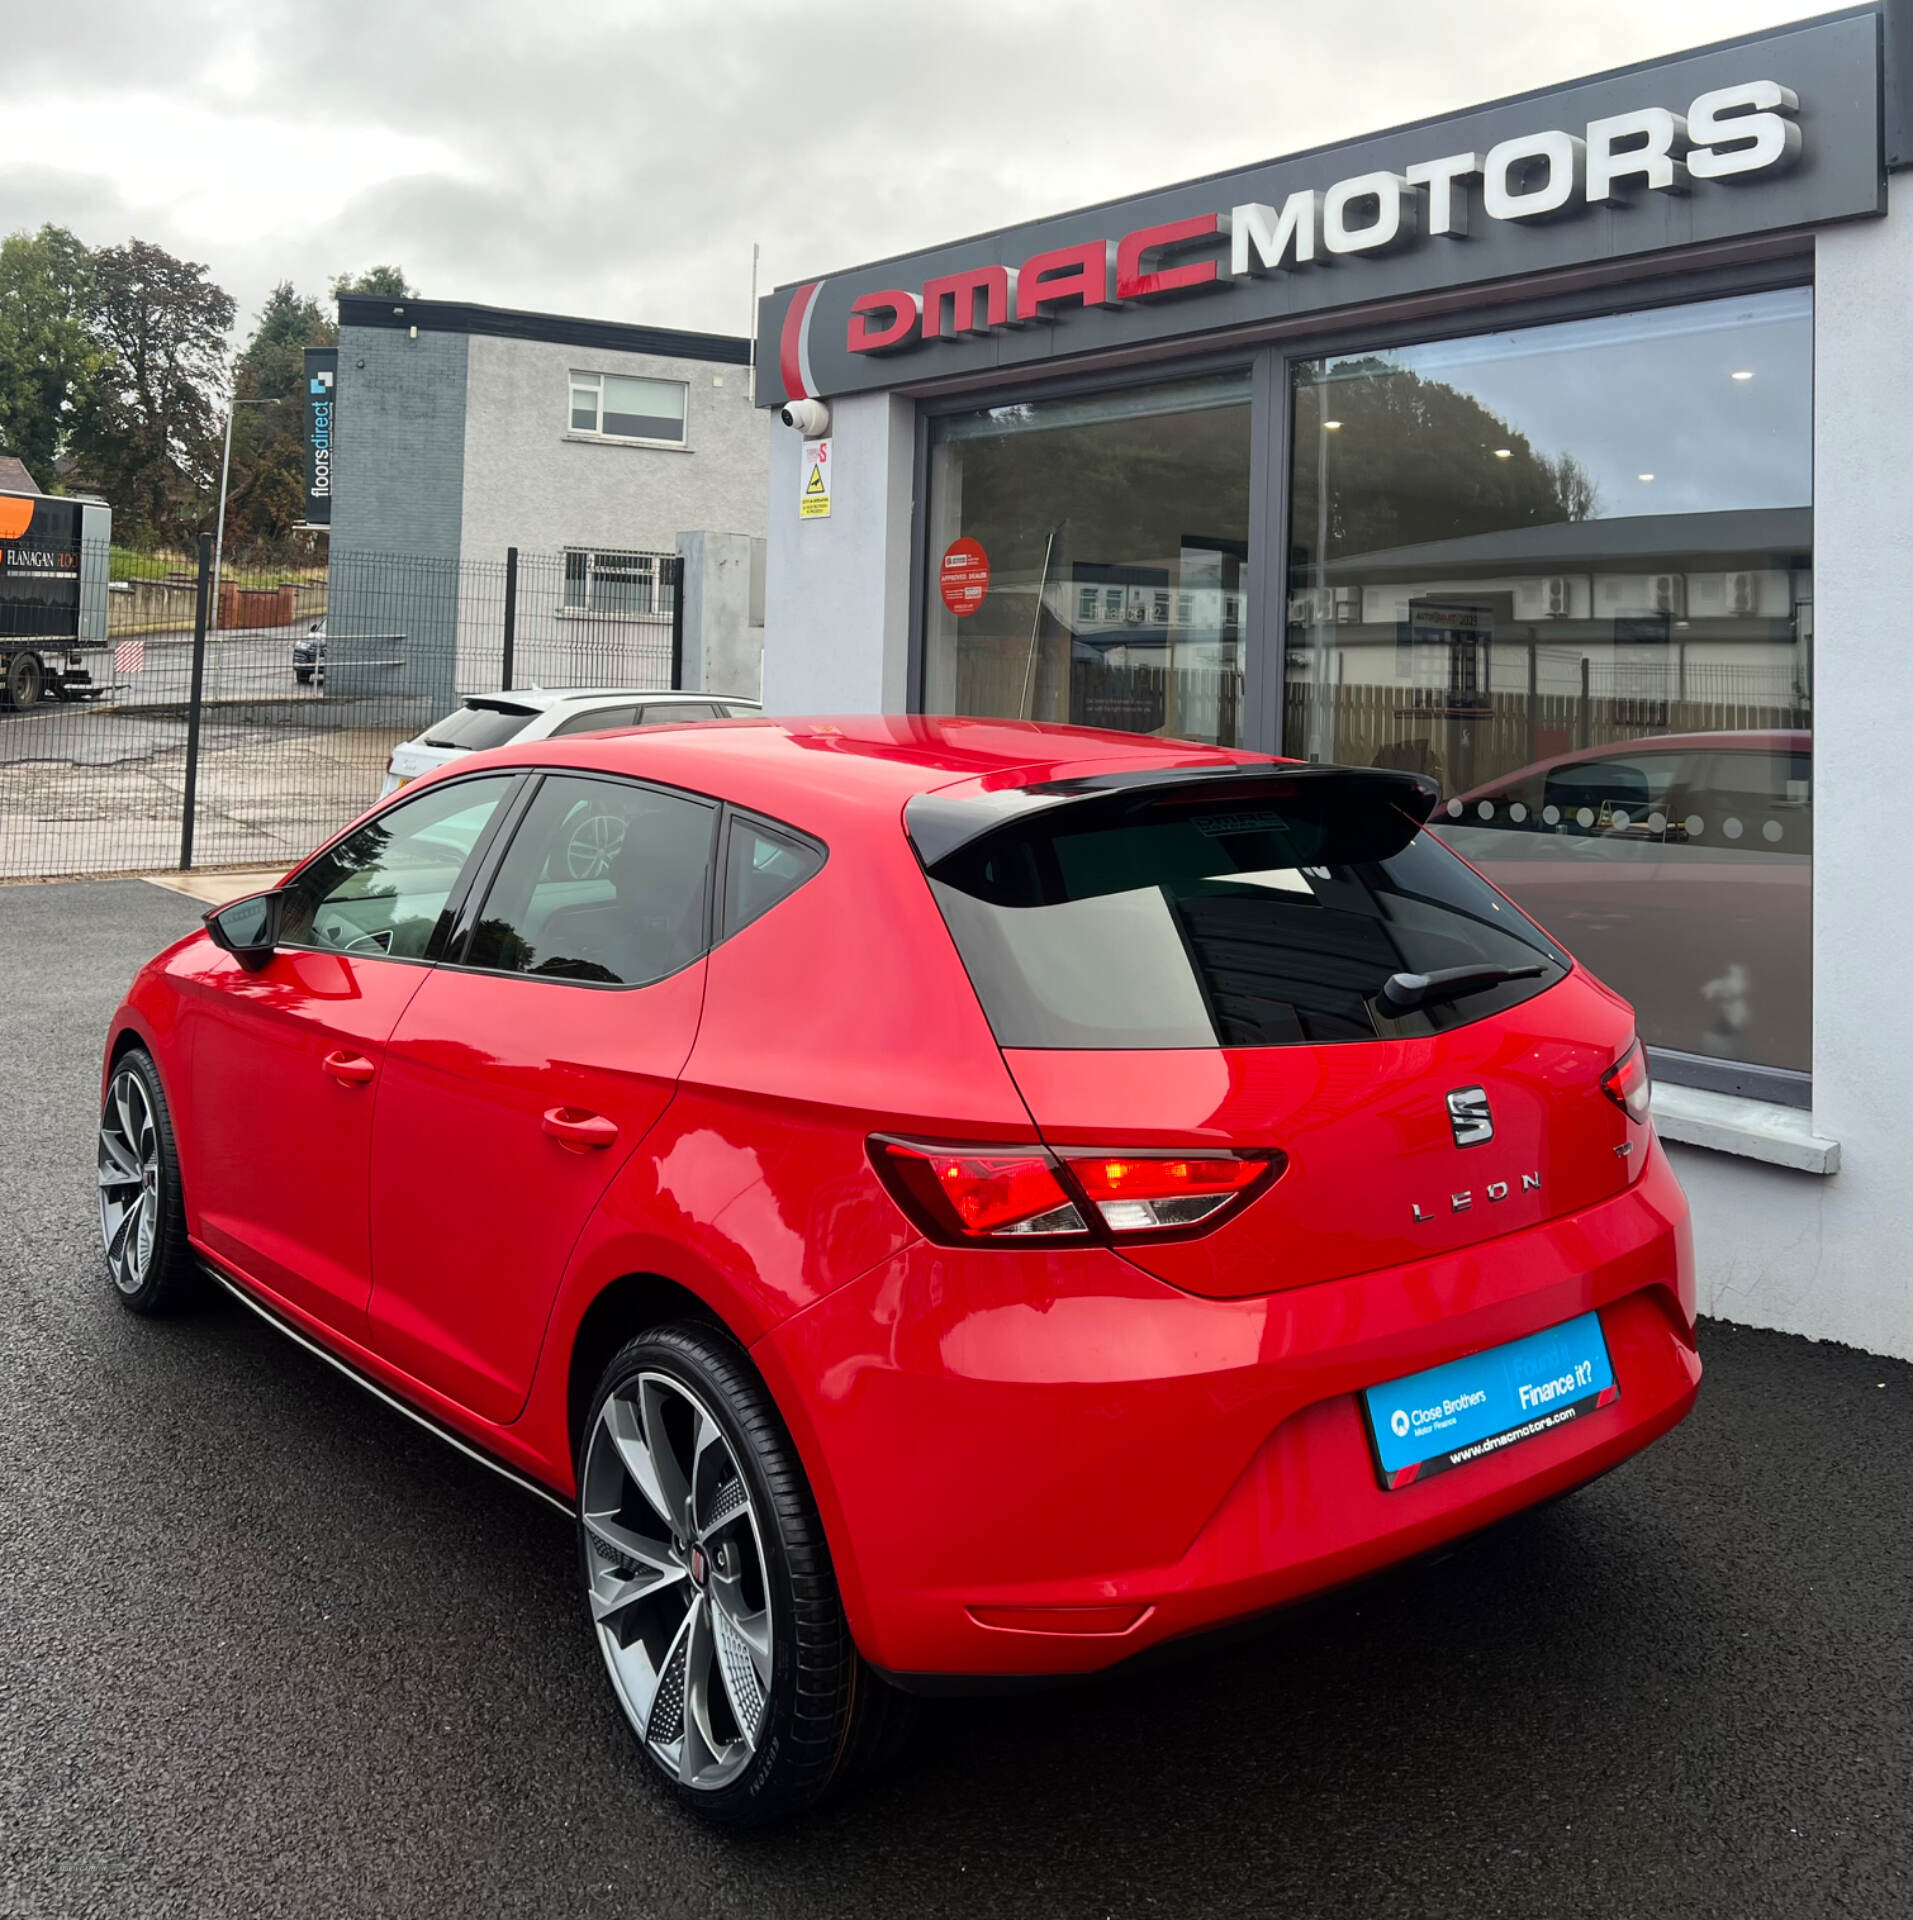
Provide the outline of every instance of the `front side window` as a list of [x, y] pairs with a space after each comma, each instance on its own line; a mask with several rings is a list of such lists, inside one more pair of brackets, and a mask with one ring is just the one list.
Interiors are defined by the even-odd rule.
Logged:
[[684, 382], [573, 370], [570, 385], [570, 425], [572, 432], [681, 444], [685, 443], [686, 387]]
[[424, 959], [463, 870], [511, 784], [510, 775], [440, 785], [390, 807], [310, 863], [287, 888], [281, 935], [282, 944], [415, 960]]
[[1252, 445], [1249, 377], [1245, 372], [1094, 396], [1016, 403], [932, 420], [925, 612], [924, 710], [1067, 722], [1232, 745], [1240, 744]]
[[716, 809], [711, 805], [629, 782], [554, 775], [545, 778], [493, 880], [461, 960], [467, 966], [563, 981], [627, 986], [663, 978], [696, 958], [706, 945], [706, 903]]
[[1673, 1053], [1803, 1073], [1811, 1066], [1812, 292], [1794, 289], [1299, 363], [1295, 367], [1284, 751], [1305, 759], [1424, 771], [1443, 788], [1433, 827], [1637, 1007], [1644, 1039]]
[[598, 550], [568, 549], [565, 555], [564, 607], [570, 612], [629, 617], [651, 616], [659, 612], [657, 568], [657, 556], [645, 553]]

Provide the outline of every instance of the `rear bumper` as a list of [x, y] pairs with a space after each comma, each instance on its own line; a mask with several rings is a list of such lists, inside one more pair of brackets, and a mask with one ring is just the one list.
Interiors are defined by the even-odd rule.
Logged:
[[[1408, 1558], [1597, 1476], [1679, 1423], [1698, 1392], [1692, 1255], [1685, 1200], [1657, 1144], [1634, 1188], [1599, 1207], [1441, 1258], [1250, 1300], [1216, 1301], [1183, 1294], [1104, 1251], [1027, 1255], [914, 1246], [775, 1330], [754, 1350], [811, 1471], [860, 1651], [878, 1667], [900, 1674], [1033, 1675], [1096, 1671], [1163, 1640], [1250, 1615]], [[1357, 1395], [1360, 1390], [1533, 1332], [1598, 1309], [1621, 1394], [1612, 1406], [1396, 1493], [1378, 1486]]]

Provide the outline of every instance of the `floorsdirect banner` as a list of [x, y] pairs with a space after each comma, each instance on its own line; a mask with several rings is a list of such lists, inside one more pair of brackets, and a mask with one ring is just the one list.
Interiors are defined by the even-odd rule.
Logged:
[[334, 403], [339, 354], [337, 348], [308, 347], [305, 351], [306, 522], [329, 527], [332, 492], [332, 462]]

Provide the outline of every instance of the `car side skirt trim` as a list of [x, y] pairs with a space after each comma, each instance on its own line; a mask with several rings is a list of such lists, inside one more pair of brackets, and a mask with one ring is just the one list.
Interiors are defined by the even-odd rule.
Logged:
[[201, 1256], [200, 1270], [282, 1335], [324, 1361], [355, 1384], [450, 1447], [569, 1517], [575, 1517], [570, 1503], [534, 1479], [478, 1447], [437, 1419], [384, 1388], [348, 1361], [305, 1334], [210, 1261]]

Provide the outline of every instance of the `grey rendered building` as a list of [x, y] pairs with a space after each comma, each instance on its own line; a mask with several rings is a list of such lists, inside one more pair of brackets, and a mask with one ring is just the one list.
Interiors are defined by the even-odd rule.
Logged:
[[[619, 637], [659, 647], [668, 594], [662, 576], [682, 537], [718, 537], [761, 582], [769, 458], [768, 422], [751, 404], [749, 339], [441, 301], [341, 297], [331, 510], [335, 619], [342, 601], [385, 602], [394, 610], [371, 623], [404, 632], [414, 688], [450, 691], [449, 667], [461, 692], [494, 683], [495, 639], [481, 661], [473, 635], [498, 623], [475, 618], [475, 603], [497, 599], [507, 550], [520, 551], [518, 631], [575, 661], [569, 671], [598, 677], [585, 663], [617, 658]], [[445, 570], [443, 592], [420, 591], [433, 562]]]

